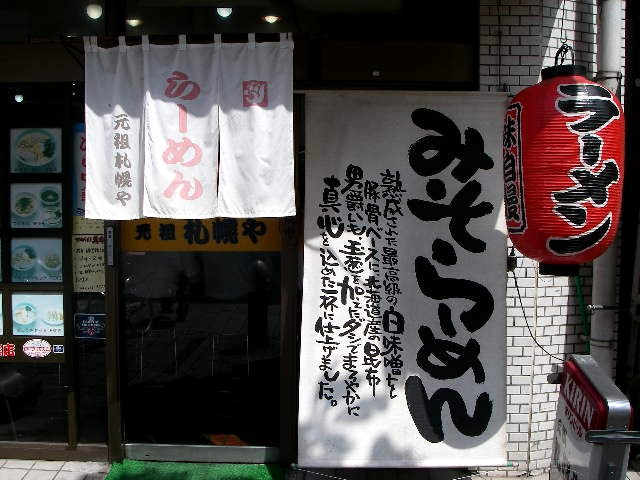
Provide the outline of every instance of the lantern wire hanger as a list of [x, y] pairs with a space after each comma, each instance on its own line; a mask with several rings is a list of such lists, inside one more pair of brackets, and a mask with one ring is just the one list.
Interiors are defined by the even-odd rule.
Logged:
[[555, 60], [554, 64], [555, 66], [564, 64], [567, 54], [570, 53], [571, 57], [571, 64], [575, 64], [575, 57], [573, 48], [568, 44], [567, 30], [564, 27], [564, 22], [566, 14], [566, 10], [565, 6], [566, 0], [562, 0], [561, 8], [562, 8], [561, 16], [560, 29], [560, 36], [562, 42], [558, 50], [555, 55]]
[[564, 64], [568, 52], [571, 56], [571, 60], [570, 64], [575, 64], [575, 58], [573, 48], [566, 43], [564, 40], [562, 44], [559, 48], [555, 55], [555, 63], [554, 61], [555, 66]]

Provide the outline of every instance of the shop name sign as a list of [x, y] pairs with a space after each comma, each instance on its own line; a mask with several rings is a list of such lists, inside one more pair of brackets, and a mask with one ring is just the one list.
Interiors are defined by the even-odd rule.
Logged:
[[504, 224], [500, 154], [502, 130], [500, 124], [507, 98], [501, 95], [378, 93], [318, 93], [309, 95], [307, 105], [304, 286], [301, 355], [299, 438], [300, 464], [315, 467], [433, 467], [495, 465], [505, 462], [505, 268], [506, 228]]
[[148, 218], [148, 219], [123, 222], [121, 230], [121, 248], [126, 251], [272, 251], [279, 251], [281, 244], [279, 219], [271, 218], [222, 218], [181, 220], [159, 219]]

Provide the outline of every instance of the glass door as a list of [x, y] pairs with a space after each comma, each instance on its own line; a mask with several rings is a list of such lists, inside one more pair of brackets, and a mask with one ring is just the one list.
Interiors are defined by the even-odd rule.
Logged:
[[125, 452], [128, 457], [167, 459], [193, 459], [194, 452], [199, 452], [199, 459], [213, 461], [234, 461], [230, 453], [242, 447], [245, 461], [276, 461], [279, 439], [281, 316], [281, 261], [279, 224], [277, 220], [255, 219], [222, 219], [177, 221], [148, 219], [136, 222], [124, 222], [121, 229], [120, 282], [120, 345], [124, 361], [121, 390]]

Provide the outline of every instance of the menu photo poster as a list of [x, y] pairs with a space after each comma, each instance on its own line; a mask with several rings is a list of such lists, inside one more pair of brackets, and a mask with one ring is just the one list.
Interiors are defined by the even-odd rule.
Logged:
[[11, 184], [10, 191], [11, 228], [60, 228], [62, 225], [62, 213], [61, 209], [62, 201], [62, 188], [60, 183], [18, 183]]
[[10, 149], [11, 173], [57, 173], [61, 172], [62, 135], [62, 128], [14, 128], [10, 130]]
[[40, 292], [30, 292], [28, 293], [12, 293], [11, 298], [11, 326], [4, 340], [0, 345], [0, 357], [5, 361], [59, 363], [64, 362], [65, 354], [64, 336], [65, 334], [63, 300], [63, 295], [58, 293]]
[[64, 335], [63, 294], [56, 294], [38, 293], [20, 294], [14, 293], [12, 296], [12, 334], [16, 336], [27, 336], [36, 337], [40, 336], [51, 337], [63, 337]]
[[378, 467], [393, 468], [488, 466], [506, 463], [506, 304], [506, 231], [503, 208], [502, 151], [502, 122], [507, 95], [490, 93], [316, 92], [306, 95], [306, 135], [304, 261], [298, 432], [300, 466], [334, 468]]
[[62, 282], [62, 238], [13, 238], [11, 242], [11, 280], [14, 282]]

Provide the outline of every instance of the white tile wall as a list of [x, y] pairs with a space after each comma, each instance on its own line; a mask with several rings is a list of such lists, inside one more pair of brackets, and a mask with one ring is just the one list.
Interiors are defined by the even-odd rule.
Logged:
[[[490, 469], [493, 475], [516, 476], [524, 474], [537, 475], [549, 470], [558, 386], [547, 384], [547, 376], [562, 362], [550, 356], [534, 343], [529, 333], [529, 327], [546, 352], [560, 357], [573, 352], [581, 353], [586, 350], [579, 304], [572, 278], [544, 276], [538, 274], [537, 263], [519, 255], [514, 277], [509, 273], [507, 292], [507, 409], [508, 455], [509, 465]], [[555, 53], [564, 39], [575, 49], [575, 62], [587, 66], [588, 76], [592, 77], [596, 69], [597, 0], [480, 0], [480, 91], [507, 91], [514, 95], [529, 86], [538, 82], [541, 69], [554, 64]], [[590, 303], [592, 276], [591, 265], [584, 265], [580, 271], [586, 304]]]

